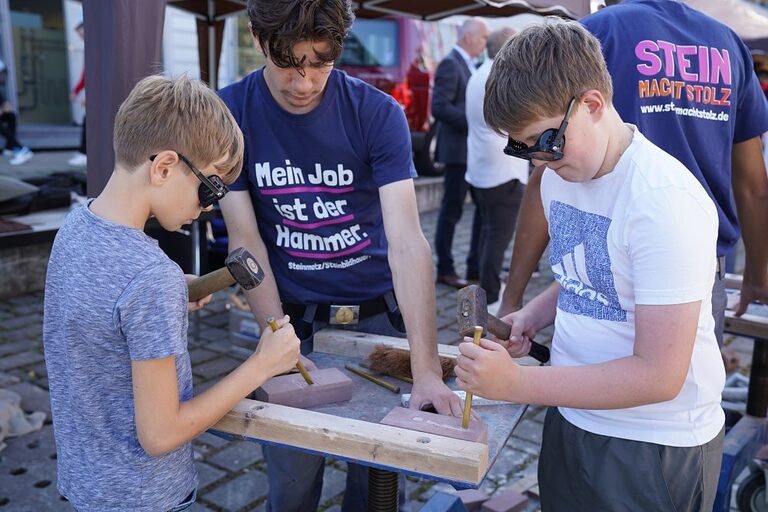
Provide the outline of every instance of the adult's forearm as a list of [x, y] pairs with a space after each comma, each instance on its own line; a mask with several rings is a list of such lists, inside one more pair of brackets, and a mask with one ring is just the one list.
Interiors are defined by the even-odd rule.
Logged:
[[753, 283], [764, 286], [768, 284], [768, 238], [765, 233], [765, 225], [768, 218], [768, 177], [762, 155], [762, 146], [759, 136], [747, 141], [734, 145], [732, 154], [733, 158], [733, 187], [745, 250], [745, 278], [750, 279]]
[[411, 363], [413, 375], [416, 379], [427, 375], [441, 376], [442, 371], [440, 365], [437, 348], [436, 308], [435, 289], [432, 270], [431, 253], [427, 241], [420, 232], [401, 249], [393, 249], [390, 245], [390, 266], [392, 270], [394, 289], [403, 318], [411, 351]]
[[242, 246], [253, 255], [265, 274], [263, 281], [253, 289], [244, 291], [246, 299], [254, 316], [262, 329], [267, 328], [266, 319], [270, 317], [280, 318], [284, 315], [276, 282], [270, 265], [268, 253], [264, 244], [247, 237], [230, 236], [229, 243], [229, 251]]
[[541, 200], [540, 185], [543, 168], [537, 168], [531, 176], [522, 200], [515, 235], [509, 274], [499, 310], [499, 316], [503, 316], [522, 307], [524, 291], [549, 241], [548, 227]]

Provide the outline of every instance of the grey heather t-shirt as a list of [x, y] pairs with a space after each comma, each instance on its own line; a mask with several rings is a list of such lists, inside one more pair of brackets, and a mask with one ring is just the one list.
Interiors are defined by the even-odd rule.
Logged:
[[97, 216], [85, 205], [71, 211], [56, 237], [48, 265], [44, 310], [44, 348], [49, 381], [58, 465], [58, 489], [78, 511], [163, 511], [181, 503], [198, 484], [190, 442], [159, 458], [150, 457], [139, 444], [135, 420], [132, 384], [131, 361], [175, 357], [180, 401], [192, 399], [192, 376], [187, 344], [187, 288], [182, 270], [164, 254], [155, 241], [139, 230], [110, 222]]

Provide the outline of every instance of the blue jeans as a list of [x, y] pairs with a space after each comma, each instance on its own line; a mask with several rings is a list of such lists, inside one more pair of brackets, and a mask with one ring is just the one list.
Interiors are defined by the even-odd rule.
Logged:
[[[290, 448], [273, 446], [264, 444], [262, 449], [266, 461], [269, 486], [266, 512], [308, 512], [317, 510], [321, 494], [325, 462], [325, 458], [319, 455], [310, 454]], [[342, 512], [360, 512], [368, 509], [368, 467], [349, 462], [348, 466], [346, 485], [342, 507]], [[397, 328], [390, 319], [389, 314], [385, 312], [360, 321], [355, 330], [366, 333], [400, 337], [404, 337], [404, 333]], [[400, 504], [405, 502], [405, 478], [401, 474], [399, 480]], [[302, 353], [311, 352], [312, 334], [302, 340]], [[327, 321], [315, 321], [312, 325], [312, 333], [329, 326]]]

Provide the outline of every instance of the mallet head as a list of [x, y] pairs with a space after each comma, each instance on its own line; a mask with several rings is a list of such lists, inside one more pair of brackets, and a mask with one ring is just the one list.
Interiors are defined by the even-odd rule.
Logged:
[[460, 336], [473, 336], [475, 325], [482, 326], [485, 334], [487, 327], [488, 318], [486, 293], [484, 289], [477, 285], [469, 285], [459, 290], [457, 296], [457, 320]]
[[244, 248], [241, 247], [232, 251], [225, 260], [225, 264], [234, 279], [243, 289], [248, 290], [252, 289], [259, 285], [264, 279], [264, 272], [253, 255]]

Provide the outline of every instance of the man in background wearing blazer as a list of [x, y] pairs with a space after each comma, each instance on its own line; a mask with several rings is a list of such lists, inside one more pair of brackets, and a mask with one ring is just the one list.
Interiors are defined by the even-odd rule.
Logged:
[[[435, 247], [437, 258], [437, 282], [458, 288], [468, 285], [468, 281], [457, 275], [452, 255], [452, 246], [455, 228], [462, 214], [467, 191], [469, 187], [464, 178], [467, 159], [467, 140], [468, 130], [465, 109], [465, 91], [467, 83], [475, 68], [474, 60], [484, 51], [488, 35], [488, 28], [485, 22], [478, 18], [470, 18], [463, 23], [459, 33], [459, 40], [450, 53], [440, 62], [435, 75], [432, 104], [432, 113], [438, 123], [437, 134], [436, 161], [445, 164], [444, 192], [436, 228]], [[478, 246], [480, 218], [477, 213], [473, 222], [472, 237], [467, 262], [467, 279], [478, 279]]]

